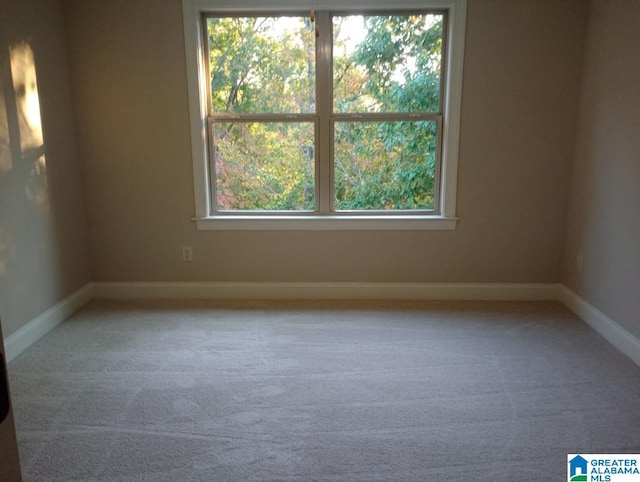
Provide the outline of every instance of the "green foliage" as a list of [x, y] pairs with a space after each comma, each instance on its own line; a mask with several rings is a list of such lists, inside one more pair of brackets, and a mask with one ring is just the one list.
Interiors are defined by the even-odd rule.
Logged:
[[[405, 15], [401, 16], [334, 17], [334, 111], [340, 113], [379, 112], [439, 112], [443, 22], [442, 15]], [[306, 18], [261, 17], [257, 18], [208, 18], [209, 57], [211, 76], [211, 109], [215, 113], [315, 113], [315, 37], [313, 24]], [[436, 158], [438, 133], [436, 121], [415, 121], [353, 122], [336, 122], [334, 131], [335, 205], [338, 210], [386, 210], [433, 209], [437, 163]], [[217, 205], [219, 209], [278, 210], [306, 210], [315, 208], [315, 161], [313, 124], [301, 122], [234, 122], [216, 122], [214, 132]], [[354, 32], [367, 32], [358, 40], [353, 37]], [[361, 28], [353, 28], [360, 21]]]
[[365, 88], [371, 91], [389, 111], [438, 111], [439, 94], [440, 65], [442, 22], [436, 23], [430, 28], [426, 29], [423, 17], [408, 16], [406, 17], [371, 17], [368, 21], [368, 32], [367, 37], [356, 54], [356, 61], [365, 66], [369, 77]]
[[207, 21], [211, 80], [212, 110], [216, 113], [228, 112], [243, 113], [307, 113], [315, 111], [315, 35], [309, 20], [305, 18], [287, 17], [226, 17], [222, 18], [211, 18]]
[[314, 131], [312, 123], [289, 123], [221, 122], [214, 125], [214, 132], [217, 205], [220, 210], [249, 210], [254, 209], [275, 210], [314, 210], [314, 166], [313, 159]]
[[379, 210], [399, 210], [432, 209], [434, 204], [434, 187], [436, 162], [435, 123], [425, 121], [407, 122], [348, 122], [336, 124], [335, 145], [336, 208], [340, 210], [366, 209]]
[[[335, 110], [346, 113], [369, 112], [439, 112], [442, 44], [442, 16], [374, 16], [363, 19], [367, 34], [354, 51], [342, 50], [345, 54], [334, 59]], [[346, 210], [358, 209], [389, 210], [434, 209], [436, 168], [437, 126], [435, 122], [372, 122], [335, 124], [336, 208]], [[334, 44], [341, 48], [349, 39], [341, 40], [342, 23], [346, 17], [337, 17], [334, 21]]]

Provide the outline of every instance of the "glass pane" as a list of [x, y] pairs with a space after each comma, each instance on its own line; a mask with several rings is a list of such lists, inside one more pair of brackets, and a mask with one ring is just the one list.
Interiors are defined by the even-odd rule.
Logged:
[[434, 210], [435, 184], [437, 168], [437, 121], [387, 121], [383, 122], [335, 122], [334, 170], [336, 210]]
[[415, 111], [436, 112], [440, 110], [440, 89], [442, 65], [443, 14], [426, 14], [425, 15], [363, 16], [354, 15], [333, 17], [333, 58], [334, 112], [344, 113], [365, 112], [408, 112]]
[[315, 174], [314, 123], [308, 122], [215, 122], [213, 127], [216, 197], [217, 210], [315, 210]]
[[208, 50], [211, 86], [211, 100], [213, 113], [315, 113], [315, 26], [308, 17], [224, 17], [226, 18], [207, 18]]

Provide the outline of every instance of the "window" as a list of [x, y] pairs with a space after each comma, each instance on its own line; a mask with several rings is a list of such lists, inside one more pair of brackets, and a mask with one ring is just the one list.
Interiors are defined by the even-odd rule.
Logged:
[[247, 5], [241, 12], [207, 6], [207, 0], [183, 0], [188, 68], [196, 208], [198, 229], [454, 229], [458, 136], [464, 16], [464, 0], [445, 0], [432, 7], [404, 5], [388, 10], [374, 2], [367, 10], [321, 9], [314, 13], [276, 9], [253, 14]]
[[316, 113], [316, 82], [315, 27], [309, 16], [206, 16], [203, 20], [206, 77], [208, 93], [209, 176], [211, 180], [211, 213], [317, 212], [316, 177], [316, 163], [318, 120]]

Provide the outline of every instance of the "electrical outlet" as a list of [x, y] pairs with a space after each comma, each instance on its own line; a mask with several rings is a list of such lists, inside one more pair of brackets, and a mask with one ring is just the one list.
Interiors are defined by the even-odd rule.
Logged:
[[578, 250], [576, 256], [576, 269], [577, 273], [582, 273], [584, 260], [584, 254], [582, 250]]
[[182, 249], [182, 258], [183, 262], [192, 262], [193, 260], [193, 250], [191, 246], [183, 246]]

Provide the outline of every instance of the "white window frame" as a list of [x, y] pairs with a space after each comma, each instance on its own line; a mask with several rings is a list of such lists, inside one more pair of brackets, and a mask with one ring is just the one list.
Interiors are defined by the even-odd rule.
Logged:
[[466, 0], [314, 0], [308, 4], [308, 9], [327, 10], [336, 14], [358, 10], [382, 9], [386, 10], [429, 9], [448, 10], [447, 42], [448, 52], [443, 76], [447, 83], [443, 105], [442, 143], [441, 148], [440, 213], [434, 215], [397, 213], [371, 215], [355, 213], [330, 215], [313, 213], [303, 214], [276, 213], [265, 215], [214, 213], [211, 209], [210, 175], [208, 167], [208, 122], [206, 74], [208, 69], [204, 64], [204, 50], [201, 19], [203, 13], [256, 12], [278, 12], [299, 11], [306, 6], [298, 0], [245, 0], [183, 0], [183, 12], [191, 144], [194, 182], [195, 208], [195, 221], [199, 230], [454, 230], [457, 224], [456, 209], [459, 140], [466, 13]]

